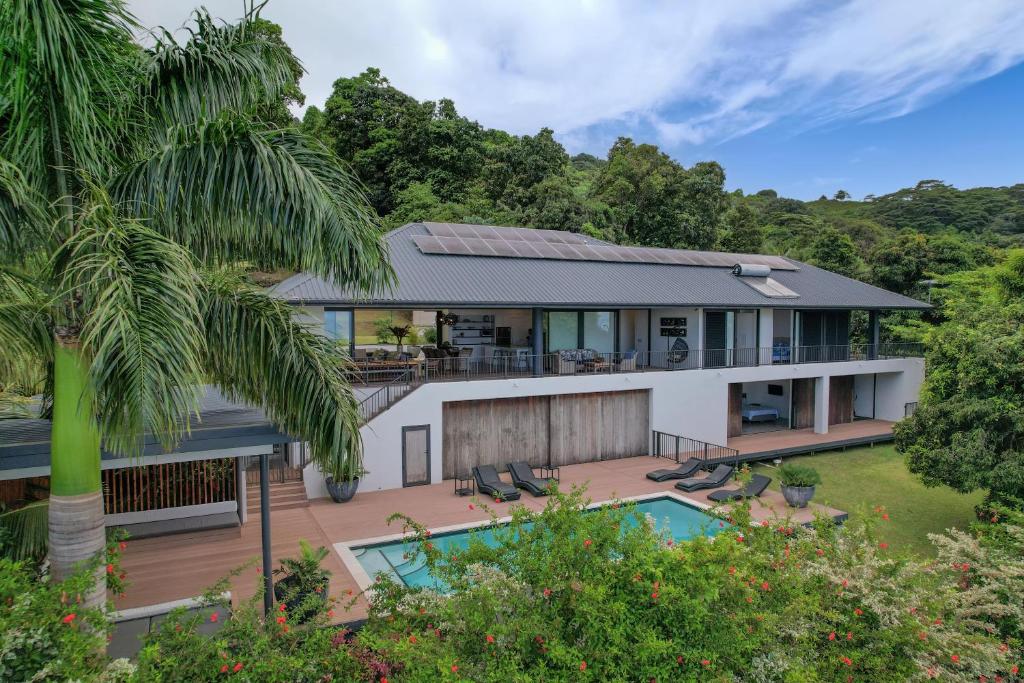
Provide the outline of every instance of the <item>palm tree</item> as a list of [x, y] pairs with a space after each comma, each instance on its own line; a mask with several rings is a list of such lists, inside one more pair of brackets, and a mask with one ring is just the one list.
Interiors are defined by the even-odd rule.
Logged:
[[[214, 383], [231, 399], [260, 404], [282, 429], [307, 441], [322, 468], [339, 474], [360, 468], [359, 414], [340, 359], [329, 341], [293, 320], [289, 308], [246, 282], [237, 265], [311, 271], [358, 290], [386, 286], [392, 278], [376, 218], [355, 182], [328, 150], [291, 128], [276, 129], [259, 118], [294, 79], [295, 62], [286, 46], [253, 29], [257, 13], [250, 10], [236, 25], [216, 22], [202, 9], [193, 14], [187, 41], [179, 45], [167, 31], [152, 32], [146, 49], [133, 39], [138, 27], [121, 0], [8, 0], [0, 5], [0, 368], [34, 363], [45, 374], [44, 411], [52, 416], [49, 554], [53, 574], [60, 579], [103, 551], [105, 534], [100, 482], [100, 447], [127, 456], [140, 454], [143, 434], [153, 432], [169, 450], [189, 429], [202, 383]], [[100, 580], [89, 603], [104, 599]]]

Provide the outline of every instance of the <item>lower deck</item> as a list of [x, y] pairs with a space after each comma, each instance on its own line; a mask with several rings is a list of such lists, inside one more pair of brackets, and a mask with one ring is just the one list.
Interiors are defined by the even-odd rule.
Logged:
[[893, 440], [892, 427], [894, 423], [890, 421], [873, 419], [859, 419], [849, 423], [830, 425], [826, 434], [815, 433], [812, 428], [798, 429], [785, 429], [763, 433], [747, 434], [727, 439], [727, 445], [739, 451], [740, 459], [746, 461], [765, 460], [770, 458], [789, 456], [863, 445], [871, 445]]
[[[248, 523], [239, 528], [187, 533], [173, 536], [129, 541], [123, 562], [129, 583], [127, 593], [114, 601], [119, 609], [155, 604], [198, 595], [236, 567], [249, 565], [229, 582], [234, 601], [254, 595], [260, 580], [259, 566], [261, 529], [258, 515], [251, 515]], [[430, 528], [477, 523], [490, 517], [473, 498], [454, 496], [452, 480], [436, 484], [360, 493], [348, 504], [335, 504], [326, 499], [312, 500], [307, 507], [275, 510], [271, 512], [273, 561], [298, 554], [300, 538], [330, 548], [336, 543], [398, 533], [401, 527], [388, 524], [387, 517], [396, 512], [405, 513]], [[646, 472], [670, 466], [665, 459], [643, 456], [565, 466], [561, 470], [563, 488], [586, 483], [589, 499], [600, 501], [671, 491], [699, 504], [706, 504], [709, 491], [682, 494], [675, 490], [672, 482], [656, 483], [645, 478]], [[352, 610], [335, 609], [339, 622], [365, 617], [367, 604], [358, 594], [358, 584], [332, 549], [324, 565], [332, 572], [331, 595], [343, 603], [354, 597]], [[845, 512], [813, 504], [806, 511], [787, 508], [779, 492], [770, 490], [752, 505], [755, 520], [789, 516], [794, 524], [808, 522], [818, 513], [841, 519]], [[518, 502], [489, 504], [503, 517], [513, 505], [521, 504], [537, 511], [543, 507], [546, 499], [526, 495]]]

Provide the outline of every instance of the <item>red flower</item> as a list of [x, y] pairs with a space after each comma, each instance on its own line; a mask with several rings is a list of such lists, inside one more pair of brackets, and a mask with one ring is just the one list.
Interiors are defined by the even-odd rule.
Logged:
[[552, 592], [550, 588], [544, 588], [543, 590], [543, 594], [545, 598], [549, 598]]
[[286, 621], [286, 617], [284, 616], [278, 616], [276, 620], [278, 624], [284, 624]]
[[286, 610], [286, 605], [282, 603], [282, 604], [279, 605], [278, 611], [281, 612], [285, 612]]
[[126, 574], [123, 572], [119, 574], [119, 579], [123, 580], [126, 578]]
[[333, 618], [334, 614], [334, 612], [331, 608], [331, 610], [328, 610], [326, 614], [327, 614], [328, 617]]
[[710, 661], [707, 659], [702, 659], [701, 662], [702, 666], [708, 667], [710, 665]]
[[863, 615], [863, 611], [859, 608], [855, 608], [854, 612], [856, 616], [860, 616]]
[[583, 671], [586, 670], [587, 666], [586, 662], [582, 660], [579, 666], [579, 670]]
[[817, 550], [816, 548], [816, 553], [818, 556], [822, 556], [825, 554], [823, 549], [818, 548]]
[[221, 673], [227, 673], [228, 669], [229, 668], [227, 664], [223, 664], [220, 670]]
[[770, 589], [769, 584], [767, 581], [761, 583], [761, 588], [763, 591], [767, 591]]
[[1018, 674], [1019, 669], [1018, 665], [1013, 665], [1010, 670], [1011, 673], [1015, 675]]
[[415, 644], [417, 641], [417, 639], [415, 635], [410, 635], [409, 640], [409, 641], [411, 644]]
[[380, 683], [388, 683], [388, 679], [386, 677], [382, 677], [380, 680]]
[[762, 520], [761, 525], [763, 527], [767, 527], [769, 526], [769, 522], [766, 520]]
[[471, 503], [467, 505], [469, 510], [474, 510], [475, 508], [473, 504]]
[[853, 663], [852, 660], [848, 657], [845, 656], [841, 658], [841, 660], [844, 664], [848, 666], [852, 666]]
[[486, 642], [490, 644], [494, 644], [495, 640], [493, 636], [487, 633], [486, 638]]
[[922, 640], [922, 641], [927, 639], [927, 635], [925, 631], [924, 633], [923, 631], [919, 633], [919, 639]]
[[1008, 650], [1008, 644], [1006, 643], [1001, 643], [999, 646], [999, 650], [1002, 652], [1007, 652]]
[[886, 521], [890, 521], [888, 520], [890, 519], [888, 513], [883, 513], [882, 515], [882, 519]]
[[660, 594], [656, 591], [654, 591], [653, 593], [652, 591], [651, 597], [653, 600], [657, 600], [659, 595]]
[[127, 545], [125, 542], [120, 542], [119, 544], [119, 548], [122, 552], [123, 551], [126, 549]]
[[451, 671], [454, 673], [458, 671], [458, 666], [454, 664], [451, 667]]
[[109, 563], [106, 566], [106, 573], [109, 575], [114, 573], [114, 565]]
[[592, 544], [592, 540], [588, 538], [584, 540], [583, 544], [585, 548], [589, 548]]
[[954, 654], [950, 656], [951, 661], [954, 663], [959, 663], [959, 655], [955, 654]]
[[848, 587], [848, 581], [849, 580], [843, 579], [841, 583], [841, 584], [844, 588]]
[[65, 624], [70, 624], [73, 622], [77, 615], [74, 613], [70, 613], [63, 618], [62, 621]]
[[834, 632], [830, 632], [830, 633], [828, 636], [828, 640], [830, 641], [834, 641], [836, 637], [836, 633]]
[[752, 603], [752, 597], [748, 596], [746, 598], [746, 602], [748, 603]]
[[239, 662], [234, 665], [233, 670], [236, 673], [243, 669], [243, 663]]
[[684, 657], [682, 656], [677, 656], [676, 660], [678, 665], [682, 665], [684, 662]]
[[425, 545], [425, 546], [428, 551], [433, 549], [433, 546], [431, 542], [427, 542]]
[[216, 612], [215, 612], [210, 615], [209, 620], [211, 622], [217, 622], [219, 617], [218, 613]]
[[744, 541], [745, 540], [743, 535], [741, 534], [739, 535], [738, 535], [736, 539], [738, 543], [743, 543]]
[[730, 566], [728, 571], [730, 575], [735, 575], [736, 571], [736, 569], [734, 566]]
[[879, 548], [885, 550], [883, 549], [888, 549], [889, 545], [889, 544], [885, 542], [881, 542], [880, 544], [879, 542]]
[[848, 632], [846, 635], [846, 639], [849, 641], [852, 640], [853, 636], [852, 632]]

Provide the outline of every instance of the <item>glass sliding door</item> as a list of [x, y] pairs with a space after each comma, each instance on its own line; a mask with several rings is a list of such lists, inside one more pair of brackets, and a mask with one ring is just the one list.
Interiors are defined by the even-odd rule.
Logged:
[[594, 350], [600, 353], [610, 354], [615, 352], [617, 331], [616, 318], [616, 311], [586, 311], [582, 313], [583, 323], [583, 348]]
[[336, 341], [351, 353], [354, 339], [354, 318], [352, 310], [325, 310], [324, 315], [324, 328], [326, 336]]
[[551, 311], [546, 314], [547, 322], [547, 328], [545, 338], [547, 352], [579, 348], [579, 313], [575, 311]]

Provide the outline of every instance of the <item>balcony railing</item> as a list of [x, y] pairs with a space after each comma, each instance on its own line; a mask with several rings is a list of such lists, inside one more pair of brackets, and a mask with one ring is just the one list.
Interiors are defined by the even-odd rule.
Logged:
[[[916, 357], [923, 356], [922, 344], [914, 343], [800, 346], [781, 346], [757, 348], [717, 349], [691, 349], [684, 351], [649, 351], [618, 353], [605, 353], [572, 351], [542, 354], [540, 363], [543, 376], [589, 375], [806, 364]], [[355, 384], [393, 386], [393, 389], [364, 402], [366, 417], [371, 416], [416, 385], [425, 382], [512, 378], [536, 376], [533, 355], [523, 354], [517, 356], [505, 355], [492, 358], [454, 357], [442, 359], [355, 361], [352, 366], [351, 379]]]
[[736, 463], [739, 455], [739, 450], [729, 447], [711, 443], [688, 437], [652, 430], [652, 438], [653, 456], [658, 457], [673, 458], [677, 464], [692, 458], [704, 461], [705, 464], [716, 464], [728, 462]]

